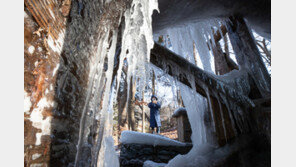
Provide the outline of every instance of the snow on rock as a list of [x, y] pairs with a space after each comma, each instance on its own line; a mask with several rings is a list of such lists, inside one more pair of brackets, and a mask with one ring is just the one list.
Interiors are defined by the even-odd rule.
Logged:
[[53, 106], [54, 104], [54, 102], [49, 100], [45, 97], [44, 97], [42, 98], [41, 98], [37, 105], [37, 108], [34, 108], [30, 115], [30, 116], [29, 120], [32, 122], [32, 126], [33, 126], [38, 129], [41, 129], [41, 133], [36, 133], [36, 144], [34, 145], [40, 145], [41, 143], [41, 136], [46, 135], [50, 135], [51, 129], [51, 123], [52, 117], [50, 116], [44, 117], [42, 113], [44, 110], [45, 109]]
[[143, 133], [132, 131], [123, 131], [121, 134], [120, 142], [126, 144], [134, 143], [137, 144], [141, 144], [152, 145], [157, 146], [155, 145], [168, 146], [185, 146], [186, 144], [160, 135], [149, 134], [147, 133]]
[[41, 154], [36, 153], [32, 155], [32, 160], [39, 159], [37, 158], [41, 157]]
[[30, 46], [28, 49], [29, 53], [32, 54], [34, 53], [35, 49], [35, 47], [34, 46]]
[[152, 161], [148, 160], [144, 162], [143, 167], [164, 167], [167, 165], [164, 163], [156, 163]]
[[30, 97], [26, 91], [24, 91], [24, 112], [27, 114], [29, 114], [29, 111], [32, 105], [30, 98]]

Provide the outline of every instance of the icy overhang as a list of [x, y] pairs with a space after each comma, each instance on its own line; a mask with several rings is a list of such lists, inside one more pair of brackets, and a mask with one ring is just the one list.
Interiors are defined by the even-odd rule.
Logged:
[[205, 19], [217, 17], [228, 17], [234, 14], [239, 14], [245, 17], [248, 21], [251, 27], [259, 34], [269, 39], [270, 39], [271, 27], [271, 0], [158, 0], [160, 13], [154, 12], [153, 17], [153, 31], [157, 33], [157, 31], [170, 27], [174, 27], [179, 25], [183, 25], [188, 23], [197, 22]]

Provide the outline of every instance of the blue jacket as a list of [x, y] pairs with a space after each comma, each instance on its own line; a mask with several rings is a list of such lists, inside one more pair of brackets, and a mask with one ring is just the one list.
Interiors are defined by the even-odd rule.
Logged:
[[[159, 110], [161, 107], [161, 106], [157, 101], [157, 104], [155, 104], [151, 102], [148, 105], [148, 106], [150, 109], [150, 127], [159, 127], [161, 126], [160, 115]], [[151, 100], [154, 96], [157, 100], [157, 97], [153, 95], [151, 98]]]

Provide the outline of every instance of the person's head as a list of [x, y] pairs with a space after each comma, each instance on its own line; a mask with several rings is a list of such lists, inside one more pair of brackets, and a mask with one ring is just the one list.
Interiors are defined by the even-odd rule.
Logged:
[[151, 101], [157, 101], [157, 97], [154, 95], [151, 96]]

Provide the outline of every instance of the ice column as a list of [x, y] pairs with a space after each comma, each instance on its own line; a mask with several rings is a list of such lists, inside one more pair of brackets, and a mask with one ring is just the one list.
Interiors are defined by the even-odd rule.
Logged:
[[132, 77], [138, 81], [140, 86], [139, 91], [143, 91], [147, 76], [149, 75], [148, 64], [150, 56], [150, 51], [154, 44], [152, 32], [152, 14], [154, 9], [158, 10], [158, 5], [157, 0], [133, 0], [131, 8], [126, 11], [124, 15], [125, 19], [125, 26], [122, 39], [122, 51], [121, 51], [119, 67], [117, 78], [118, 86], [119, 84], [119, 80], [121, 75], [121, 71], [123, 64], [124, 59], [126, 58], [128, 62], [128, 71], [127, 75], [128, 79], [128, 84], [130, 81], [130, 77]]
[[207, 136], [207, 130], [205, 126], [204, 119], [205, 112], [208, 112], [207, 99], [200, 95], [196, 93], [196, 92], [185, 85], [179, 82], [179, 86], [181, 90], [181, 93], [188, 116], [189, 120], [192, 130], [192, 134], [191, 139], [193, 143], [193, 147], [190, 151], [190, 152], [184, 155], [179, 155], [174, 158], [170, 160], [167, 166], [169, 167], [190, 166], [196, 166], [197, 163], [201, 166], [206, 166], [207, 162], [208, 162], [204, 157], [205, 154], [213, 149], [213, 147], [208, 144], [207, 140], [209, 136]]

